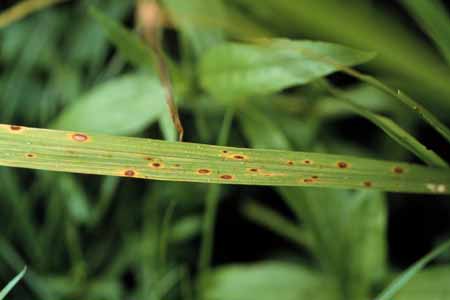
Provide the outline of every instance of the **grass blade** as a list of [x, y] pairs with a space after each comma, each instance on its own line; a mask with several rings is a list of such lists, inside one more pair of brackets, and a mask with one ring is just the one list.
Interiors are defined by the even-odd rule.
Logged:
[[449, 65], [450, 65], [450, 18], [447, 12], [447, 10], [443, 2], [439, 0], [422, 1], [420, 0], [404, 0], [400, 1], [410, 14], [431, 38], [437, 46]]
[[269, 150], [261, 150], [155, 140], [94, 134], [90, 135], [82, 133], [24, 127], [13, 125], [0, 125], [0, 165], [6, 166], [90, 174], [107, 175], [174, 181], [277, 186], [300, 186], [346, 188], [366, 188], [397, 192], [441, 194], [450, 194], [450, 173], [448, 169], [430, 168], [412, 164], [384, 161], [347, 156], [300, 152]]
[[375, 300], [390, 300], [402, 287], [406, 285], [407, 282], [421, 270], [431, 261], [445, 251], [450, 248], [450, 239], [444, 243], [433, 250], [410, 267], [404, 272], [385, 289]]
[[361, 106], [354, 103], [350, 100], [342, 96], [343, 93], [327, 84], [326, 85], [329, 92], [340, 100], [358, 114], [372, 122], [381, 129], [389, 136], [399, 144], [425, 162], [430, 165], [445, 168], [449, 166], [441, 157], [418, 141], [415, 137], [411, 135], [390, 119], [381, 115], [372, 112]]
[[7, 26], [12, 23], [27, 16], [28, 15], [36, 11], [65, 0], [26, 0], [22, 1], [4, 12], [0, 16], [0, 29]]
[[17, 284], [23, 277], [25, 274], [27, 269], [25, 266], [22, 271], [13, 278], [0, 292], [0, 300], [4, 300], [7, 295]]

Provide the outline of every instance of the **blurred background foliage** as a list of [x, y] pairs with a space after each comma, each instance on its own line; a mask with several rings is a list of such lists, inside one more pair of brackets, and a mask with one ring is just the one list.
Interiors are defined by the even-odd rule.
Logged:
[[[147, 181], [13, 169], [0, 167], [0, 287], [5, 284], [27, 264], [28, 271], [21, 284], [9, 297], [13, 299], [329, 299], [372, 299], [400, 272], [450, 235], [450, 203], [448, 197], [389, 194], [373, 191], [352, 191], [294, 188], [245, 187]], [[281, 37], [327, 41], [377, 53], [376, 58], [359, 69], [412, 95], [446, 123], [450, 124], [450, 24], [448, 10], [443, 1], [303, 0], [160, 0], [166, 18], [163, 40], [187, 141], [249, 147], [337, 153], [416, 162], [414, 158], [368, 121], [354, 114], [320, 87], [313, 84], [288, 88], [279, 93], [243, 99], [223, 99], [205, 89], [199, 62], [210, 49], [227, 41], [247, 41], [259, 37]], [[0, 30], [0, 121], [5, 123], [176, 140], [176, 135], [164, 102], [164, 91], [154, 70], [150, 53], [137, 38], [134, 0], [72, 0], [37, 12]], [[345, 90], [347, 97], [375, 112], [389, 116], [448, 161], [450, 157], [450, 146], [405, 107], [381, 91], [341, 73], [326, 77], [330, 82]], [[450, 252], [407, 283], [395, 299], [450, 299]], [[16, 1], [3, 0], [0, 4], [2, 11], [14, 5]]]

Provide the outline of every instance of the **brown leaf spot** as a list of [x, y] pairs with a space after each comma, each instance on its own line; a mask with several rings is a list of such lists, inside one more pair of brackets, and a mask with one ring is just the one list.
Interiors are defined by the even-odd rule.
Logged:
[[145, 157], [145, 160], [149, 161], [153, 161], [154, 159], [151, 157]]
[[251, 172], [258, 172], [261, 171], [257, 168], [249, 168], [248, 171]]
[[211, 174], [211, 170], [209, 169], [198, 169], [197, 172], [197, 174], [202, 175], [207, 175]]
[[295, 164], [294, 163], [292, 160], [288, 160], [290, 161], [287, 161], [287, 165], [291, 166]]
[[345, 169], [349, 167], [349, 164], [345, 162], [342, 161], [337, 163], [338, 168], [343, 169]]
[[221, 175], [220, 178], [226, 180], [231, 180], [235, 178], [233, 176], [228, 174], [223, 174], [225, 175]]
[[310, 178], [314, 179], [318, 179], [319, 177], [315, 175]]
[[227, 154], [229, 152], [227, 150], [223, 150], [221, 151], [223, 154]]
[[401, 174], [404, 173], [404, 169], [401, 167], [397, 166], [393, 168], [393, 172], [397, 174]]
[[314, 181], [314, 180], [310, 178], [303, 179], [303, 182], [306, 183], [313, 183]]
[[244, 160], [248, 158], [244, 155], [240, 154], [236, 154], [232, 156], [233, 159], [240, 160]]
[[155, 169], [159, 169], [163, 167], [163, 164], [158, 162], [154, 162], [150, 164], [150, 168], [151, 167]]
[[27, 153], [26, 156], [28, 158], [35, 158], [38, 156], [34, 153]]
[[130, 177], [134, 177], [136, 173], [134, 170], [128, 169], [130, 170], [125, 170], [123, 173], [124, 176]]
[[88, 141], [89, 137], [87, 135], [79, 133], [75, 133], [71, 135], [71, 139], [78, 142], [84, 142]]
[[313, 163], [311, 160], [305, 159], [307, 160], [303, 160], [303, 163], [309, 165]]
[[178, 167], [176, 168], [180, 167], [180, 164], [175, 164], [174, 167]]
[[368, 188], [371, 187], [372, 187], [372, 182], [370, 181], [365, 181], [364, 180], [363, 185]]
[[21, 131], [22, 129], [22, 127], [17, 125], [10, 125], [10, 130], [13, 131]]

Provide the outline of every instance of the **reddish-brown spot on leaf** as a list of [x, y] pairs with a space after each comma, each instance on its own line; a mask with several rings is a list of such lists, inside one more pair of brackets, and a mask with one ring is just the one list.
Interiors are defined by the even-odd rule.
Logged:
[[227, 154], [229, 152], [226, 150], [222, 150], [222, 153]]
[[238, 160], [242, 160], [246, 159], [246, 156], [237, 154], [235, 155], [233, 155], [232, 158]]
[[349, 167], [348, 163], [344, 162], [340, 161], [342, 162], [338, 162], [337, 164], [338, 168], [345, 169]]
[[304, 162], [303, 163], [308, 165], [312, 164], [312, 161], [307, 159], [302, 161]]
[[157, 169], [162, 168], [163, 166], [163, 164], [158, 162], [154, 162], [150, 164], [151, 167]]
[[248, 171], [253, 172], [259, 172], [259, 169], [257, 168], [251, 168], [249, 169], [248, 170]]
[[134, 177], [136, 173], [134, 170], [125, 170], [123, 174], [128, 177]]
[[319, 177], [315, 175], [310, 178], [317, 179], [319, 178]]
[[36, 154], [32, 153], [27, 153], [26, 156], [28, 158], [36, 158]]
[[401, 174], [404, 173], [404, 169], [402, 167], [396, 166], [395, 168], [394, 166], [393, 172], [397, 174]]
[[307, 178], [302, 181], [305, 183], [313, 183], [314, 181], [314, 180], [310, 178]]
[[225, 175], [221, 175], [220, 178], [226, 180], [232, 180], [234, 177], [232, 175], [224, 174]]
[[291, 166], [294, 165], [294, 162], [290, 160], [288, 162], [287, 160], [287, 165]]
[[79, 142], [85, 142], [90, 138], [87, 135], [79, 133], [76, 133], [71, 135], [72, 140]]
[[197, 170], [197, 173], [201, 175], [207, 175], [211, 174], [211, 170], [207, 169], [201, 169]]
[[370, 181], [365, 181], [363, 182], [364, 186], [370, 188], [368, 187], [372, 187], [372, 182]]
[[19, 131], [23, 128], [21, 126], [15, 125], [10, 125], [10, 129], [13, 131]]
[[149, 161], [153, 161], [153, 158], [151, 157], [145, 157], [145, 160]]

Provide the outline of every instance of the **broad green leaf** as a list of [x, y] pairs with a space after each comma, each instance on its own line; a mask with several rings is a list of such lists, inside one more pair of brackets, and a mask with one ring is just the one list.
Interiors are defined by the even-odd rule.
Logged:
[[450, 273], [450, 265], [444, 265], [442, 266], [437, 266], [428, 268], [415, 275], [395, 296], [395, 300], [416, 300], [429, 299], [450, 300], [450, 287], [449, 283]]
[[226, 11], [226, 8], [222, 0], [208, 0], [210, 1], [196, 0], [185, 1], [183, 0], [164, 0], [163, 2], [167, 8], [170, 15], [177, 25], [182, 33], [186, 36], [187, 40], [191, 43], [195, 54], [198, 55], [202, 54], [205, 50], [224, 41], [225, 37], [222, 27], [228, 23]]
[[18, 274], [1, 290], [0, 291], [0, 300], [4, 300], [7, 295], [17, 284], [22, 278], [25, 275], [26, 271], [26, 267], [24, 267], [24, 269]]
[[187, 143], [171, 142], [156, 140], [54, 130], [38, 129], [13, 125], [0, 125], [0, 165], [6, 166], [69, 172], [130, 177], [161, 180], [231, 184], [352, 188], [362, 188], [401, 192], [440, 194], [450, 194], [450, 173], [447, 169], [429, 168], [413, 164], [384, 161], [347, 156], [315, 153], [269, 150], [260, 150]]
[[431, 38], [437, 46], [441, 53], [447, 61], [450, 67], [450, 17], [446, 8], [443, 2], [439, 0], [431, 0], [427, 1], [419, 0], [404, 0], [400, 1], [422, 28]]
[[375, 299], [378, 300], [390, 300], [415, 276], [429, 263], [437, 257], [446, 251], [450, 248], [450, 240], [448, 240], [437, 247], [420, 259], [401, 274]]
[[201, 83], [206, 90], [220, 99], [230, 101], [248, 96], [270, 94], [295, 85], [304, 84], [339, 70], [339, 68], [326, 62], [326, 59], [331, 59], [343, 66], [351, 66], [366, 62], [374, 57], [373, 53], [363, 52], [342, 46], [324, 42], [306, 41], [291, 41], [280, 39], [263, 40], [256, 44], [228, 43], [211, 48], [201, 60], [199, 68]]
[[305, 36], [314, 39], [336, 42], [353, 47], [375, 51], [378, 55], [371, 65], [372, 69], [377, 71], [385, 77], [389, 77], [399, 83], [398, 86], [427, 101], [427, 105], [436, 106], [436, 112], [441, 112], [443, 116], [448, 116], [450, 105], [448, 98], [450, 91], [448, 66], [444, 64], [428, 45], [405, 23], [393, 12], [387, 12], [383, 5], [372, 5], [367, 1], [353, 1], [348, 5], [342, 5], [341, 1], [331, 0], [312, 1], [308, 0], [266, 0], [262, 6], [259, 1], [249, 0], [230, 0], [248, 12], [248, 17], [259, 20], [263, 24], [272, 28], [284, 36]]
[[339, 299], [337, 287], [333, 281], [320, 273], [312, 271], [303, 266], [285, 262], [274, 262], [269, 262], [250, 264], [231, 265], [217, 268], [212, 274], [208, 282], [205, 287], [203, 296], [205, 300], [246, 300], [250, 299], [267, 300], [277, 299], [290, 300], [302, 299], [335, 300]]
[[157, 120], [162, 114], [166, 108], [164, 97], [164, 91], [159, 82], [156, 78], [142, 74], [129, 74], [109, 81], [97, 87], [78, 101], [75, 102], [64, 111], [51, 126], [57, 128], [84, 131], [94, 131], [112, 134], [134, 134], [142, 130], [152, 122]]

